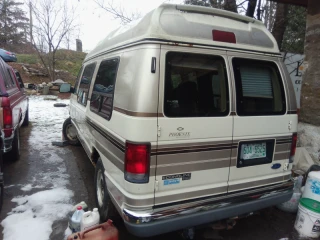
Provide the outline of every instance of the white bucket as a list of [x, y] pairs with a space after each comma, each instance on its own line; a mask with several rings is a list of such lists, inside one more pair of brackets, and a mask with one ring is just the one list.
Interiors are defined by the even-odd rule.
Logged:
[[312, 199], [316, 201], [320, 202], [320, 171], [313, 171], [309, 173], [308, 176], [304, 189], [303, 193], [302, 198], [307, 198]]
[[295, 229], [302, 235], [313, 238], [318, 238], [320, 235], [320, 214], [312, 211], [304, 207], [303, 207], [300, 203], [298, 207], [298, 212], [295, 223]]

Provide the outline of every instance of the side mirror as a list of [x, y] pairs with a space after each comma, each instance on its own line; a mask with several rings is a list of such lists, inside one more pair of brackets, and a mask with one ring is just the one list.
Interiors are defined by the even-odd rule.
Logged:
[[24, 88], [24, 84], [20, 82], [20, 84], [19, 82], [20, 88]]
[[60, 85], [59, 92], [62, 93], [70, 93], [71, 91], [71, 84], [67, 83], [63, 83]]

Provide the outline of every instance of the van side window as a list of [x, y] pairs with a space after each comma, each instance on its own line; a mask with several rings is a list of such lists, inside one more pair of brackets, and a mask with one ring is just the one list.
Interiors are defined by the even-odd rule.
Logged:
[[237, 94], [237, 115], [242, 116], [276, 115], [284, 114], [286, 110], [286, 104], [283, 84], [279, 70], [276, 64], [272, 62], [262, 61], [249, 59], [233, 58], [233, 66], [235, 78]]
[[78, 92], [78, 88], [80, 81], [80, 77], [82, 73], [83, 69], [83, 66], [82, 66], [79, 71], [75, 82], [74, 89], [74, 94], [77, 94]]
[[94, 63], [87, 65], [85, 68], [80, 81], [79, 88], [77, 92], [78, 98], [77, 98], [79, 103], [85, 106], [87, 102], [89, 89], [93, 74], [95, 69], [96, 63]]
[[167, 54], [166, 61], [165, 93], [164, 100], [164, 112], [167, 117], [201, 117], [224, 116], [229, 115], [229, 95], [228, 84], [225, 61], [221, 56], [171, 52]]
[[94, 85], [90, 103], [90, 111], [94, 112], [108, 120], [110, 120], [112, 112], [114, 93], [115, 82], [118, 68], [119, 60], [118, 58], [115, 59], [105, 60], [101, 62], [98, 71]]

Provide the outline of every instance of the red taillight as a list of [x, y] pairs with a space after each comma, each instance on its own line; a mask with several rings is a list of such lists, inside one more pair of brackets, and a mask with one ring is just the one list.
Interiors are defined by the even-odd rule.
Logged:
[[297, 140], [297, 133], [294, 133], [292, 136], [292, 142], [290, 155], [289, 159], [289, 163], [293, 163], [296, 150]]
[[6, 52], [6, 54], [11, 55], [11, 52]]
[[2, 100], [3, 118], [3, 129], [5, 137], [10, 137], [12, 134], [12, 121], [13, 123], [12, 114], [12, 110], [10, 106], [10, 102], [9, 98], [3, 97]]
[[216, 30], [212, 30], [212, 34], [214, 42], [215, 41], [231, 43], [236, 43], [236, 38], [234, 33], [233, 32], [229, 32]]
[[125, 158], [125, 179], [130, 182], [137, 183], [147, 183], [149, 180], [150, 157], [150, 144], [140, 144], [128, 143], [127, 141], [126, 145]]

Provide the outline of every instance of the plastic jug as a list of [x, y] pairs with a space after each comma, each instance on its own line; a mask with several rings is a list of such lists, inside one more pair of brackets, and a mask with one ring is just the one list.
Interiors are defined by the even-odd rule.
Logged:
[[67, 240], [75, 240], [73, 239], [82, 240], [118, 240], [118, 231], [113, 225], [111, 220], [108, 220], [108, 221], [102, 224], [93, 227], [81, 232], [75, 233], [69, 236], [68, 236]]
[[78, 206], [81, 206], [82, 208], [85, 212], [88, 211], [88, 207], [86, 203], [83, 201], [81, 201], [81, 202], [73, 206], [72, 210], [71, 210], [73, 214], [75, 211], [76, 211]]
[[87, 204], [83, 201], [81, 201], [81, 202], [73, 206], [71, 210], [67, 215], [68, 219], [68, 224], [70, 229], [72, 230], [71, 224], [72, 226], [72, 221], [71, 219], [73, 215], [77, 209], [78, 205], [79, 207], [80, 205], [85, 212], [89, 209], [88, 208]]
[[97, 208], [94, 208], [92, 212], [90, 211], [84, 213], [81, 220], [81, 231], [83, 231], [89, 228], [99, 224], [100, 216]]
[[69, 223], [69, 227], [72, 231], [73, 232], [79, 232], [80, 230], [80, 226], [82, 217], [85, 212], [83, 211], [82, 206], [78, 206], [76, 211], [74, 213], [71, 218], [71, 221]]

